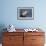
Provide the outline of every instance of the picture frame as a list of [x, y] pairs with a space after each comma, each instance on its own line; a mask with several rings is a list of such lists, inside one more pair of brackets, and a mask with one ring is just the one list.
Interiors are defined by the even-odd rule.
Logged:
[[17, 10], [17, 19], [20, 20], [33, 20], [34, 18], [34, 7], [18, 7]]

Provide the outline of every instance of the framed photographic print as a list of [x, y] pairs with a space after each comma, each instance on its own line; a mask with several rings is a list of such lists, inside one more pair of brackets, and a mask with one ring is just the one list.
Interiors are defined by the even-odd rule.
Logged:
[[33, 20], [34, 18], [34, 8], [32, 7], [18, 7], [17, 10], [17, 19], [20, 20]]

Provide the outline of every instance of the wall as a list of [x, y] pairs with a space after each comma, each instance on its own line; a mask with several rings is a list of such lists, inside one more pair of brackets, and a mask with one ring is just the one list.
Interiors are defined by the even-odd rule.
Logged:
[[[41, 26], [44, 30], [46, 27], [45, 23], [46, 25], [46, 20], [45, 22], [46, 18], [46, 14], [45, 11], [46, 13], [46, 8], [45, 3], [46, 5], [46, 0], [1, 0], [1, 10], [0, 21], [0, 25], [3, 24], [6, 26], [10, 24], [12, 24], [17, 28], [24, 28], [35, 27], [39, 27], [40, 24], [40, 28]], [[34, 7], [34, 20], [17, 20], [17, 7]]]

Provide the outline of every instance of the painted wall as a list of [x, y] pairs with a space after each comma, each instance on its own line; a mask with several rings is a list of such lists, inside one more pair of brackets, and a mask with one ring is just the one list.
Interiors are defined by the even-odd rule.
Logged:
[[[2, 24], [6, 26], [10, 24], [12, 24], [17, 28], [24, 28], [35, 27], [39, 27], [39, 26], [44, 29], [46, 28], [46, 7], [45, 3], [46, 5], [46, 0], [1, 0], [1, 9], [0, 22], [0, 26]], [[17, 20], [17, 7], [34, 7], [34, 20]], [[46, 30], [45, 29], [45, 31], [46, 31]]]

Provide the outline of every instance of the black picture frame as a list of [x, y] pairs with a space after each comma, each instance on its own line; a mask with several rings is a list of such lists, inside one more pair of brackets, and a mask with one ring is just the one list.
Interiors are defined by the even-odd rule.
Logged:
[[34, 7], [18, 7], [17, 10], [17, 19], [20, 20], [34, 20]]

